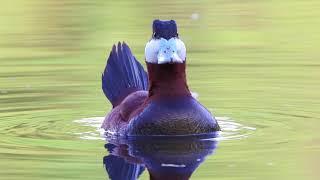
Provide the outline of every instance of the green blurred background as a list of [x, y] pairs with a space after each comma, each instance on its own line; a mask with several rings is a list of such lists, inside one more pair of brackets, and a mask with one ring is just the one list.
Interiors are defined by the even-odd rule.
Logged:
[[[320, 0], [223, 0], [160, 0], [115, 1], [103, 0], [96, 1], [68, 0], [51, 1], [47, 0], [3, 0], [0, 7], [0, 180], [78, 179], [108, 179], [102, 165], [102, 157], [107, 154], [103, 146], [105, 142], [80, 139], [75, 133], [92, 130], [92, 127], [84, 127], [72, 121], [78, 119], [96, 116], [104, 116], [111, 108], [100, 88], [100, 77], [112, 44], [121, 41], [126, 41], [132, 49], [137, 58], [143, 63], [145, 43], [151, 38], [151, 25], [153, 18], [174, 19], [178, 22], [180, 36], [187, 46], [188, 58], [188, 79], [191, 90], [199, 94], [201, 103], [213, 110], [215, 115], [232, 117], [236, 122], [257, 128], [248, 138], [237, 140], [221, 141], [215, 155], [209, 157], [193, 175], [192, 179], [246, 180], [251, 179], [281, 179], [300, 180], [319, 179], [320, 145], [320, 96], [320, 51], [320, 19]], [[145, 171], [141, 179], [148, 179], [148, 175]]]

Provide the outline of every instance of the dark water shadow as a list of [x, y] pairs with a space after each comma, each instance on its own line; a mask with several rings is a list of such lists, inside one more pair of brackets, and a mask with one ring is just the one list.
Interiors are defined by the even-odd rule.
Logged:
[[162, 137], [164, 138], [149, 139], [151, 138], [145, 139], [108, 139], [108, 143], [104, 145], [110, 154], [106, 156], [103, 159], [104, 166], [108, 175], [111, 180], [136, 180], [146, 169], [149, 173], [151, 180], [189, 180], [192, 174], [205, 159], [209, 155], [213, 153], [217, 146], [217, 141], [212, 139], [188, 138], [168, 138]]

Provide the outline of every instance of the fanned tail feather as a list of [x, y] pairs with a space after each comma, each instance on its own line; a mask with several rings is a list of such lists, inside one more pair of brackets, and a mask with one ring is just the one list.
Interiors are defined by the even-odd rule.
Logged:
[[137, 180], [140, 175], [142, 174], [145, 169], [142, 165], [127, 163], [123, 158], [112, 155], [107, 155], [109, 156], [105, 156], [103, 161], [104, 161], [105, 168], [111, 180]]
[[107, 61], [107, 64], [104, 71], [102, 75], [102, 88], [104, 93], [114, 107], [118, 105], [127, 95], [135, 91], [142, 90], [147, 90], [148, 86], [148, 78], [147, 74], [144, 70], [143, 67], [132, 54], [130, 49], [127, 44], [118, 42], [117, 47], [114, 45]]
[[[110, 154], [109, 155], [104, 157], [103, 159], [103, 163], [108, 174], [110, 179], [113, 180], [137, 180], [141, 174], [142, 174], [145, 169], [142, 165], [131, 163], [126, 162], [126, 160], [120, 157]], [[116, 146], [112, 144], [106, 144], [105, 146], [108, 150], [111, 153]]]

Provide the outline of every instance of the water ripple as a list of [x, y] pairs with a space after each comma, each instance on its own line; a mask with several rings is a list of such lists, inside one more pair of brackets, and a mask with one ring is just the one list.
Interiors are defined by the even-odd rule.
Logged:
[[[234, 121], [234, 120], [228, 117], [216, 117], [217, 120], [220, 126], [222, 131], [220, 132], [218, 137], [215, 139], [219, 141], [222, 140], [231, 140], [247, 138], [249, 136], [256, 130], [256, 128], [244, 125]], [[79, 138], [89, 140], [105, 140], [105, 130], [101, 128], [100, 128], [103, 121], [104, 121], [104, 117], [88, 117], [90, 118], [85, 118], [78, 120], [76, 120], [73, 122], [78, 123], [82, 126], [86, 126], [94, 128], [91, 130], [93, 131], [79, 132], [74, 133], [74, 134], [79, 136]]]

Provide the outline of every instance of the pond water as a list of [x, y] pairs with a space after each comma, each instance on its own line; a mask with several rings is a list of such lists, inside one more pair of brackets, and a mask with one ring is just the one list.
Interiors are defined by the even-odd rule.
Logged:
[[[232, 140], [233, 140], [245, 138], [249, 137], [256, 129], [257, 128], [246, 126], [236, 122], [230, 118], [228, 117], [215, 117], [215, 118], [219, 123], [219, 125], [222, 130], [223, 131], [218, 132], [217, 136], [213, 139], [217, 141]], [[83, 126], [92, 127], [94, 128], [90, 131], [80, 132], [73, 133], [79, 136], [79, 138], [89, 140], [103, 140], [103, 141], [107, 140], [110, 135], [111, 134], [105, 131], [105, 130], [101, 128], [101, 124], [102, 124], [105, 118], [106, 117], [93, 117], [89, 118], [85, 118], [78, 120], [73, 121], [80, 124]]]
[[127, 180], [134, 180], [139, 178], [147, 168], [150, 179], [157, 180], [167, 179], [168, 180], [174, 180], [178, 179], [185, 180], [189, 179], [197, 168], [205, 159], [207, 155], [212, 155], [217, 146], [217, 141], [208, 139], [201, 139], [190, 136], [189, 137], [165, 138], [149, 139], [141, 138], [129, 140], [109, 139], [108, 142], [105, 146], [109, 153], [108, 155], [103, 158], [104, 165], [110, 179]]
[[[292, 180], [311, 179], [319, 179], [320, 145], [320, 82], [320, 53], [319, 12], [320, 0], [301, 1], [297, 0], [269, 1], [176, 0], [148, 1], [144, 0], [130, 1], [87, 1], [81, 0], [59, 1], [37, 0], [13, 0], [1, 3], [0, 15], [0, 179], [9, 180], [78, 179], [109, 179], [103, 164], [103, 158], [109, 154], [104, 145], [111, 142], [102, 141], [96, 128], [111, 107], [101, 90], [101, 73], [105, 65], [107, 56], [113, 44], [125, 40], [143, 65], [145, 43], [151, 38], [151, 21], [156, 18], [177, 20], [179, 30], [179, 34], [187, 46], [187, 76], [190, 89], [199, 94], [199, 101], [218, 117], [232, 117], [230, 118], [217, 118], [224, 128], [213, 155], [208, 155], [202, 163], [192, 174], [191, 179], [221, 179], [225, 180], [252, 179], [288, 179]], [[149, 179], [148, 171], [141, 174], [140, 179]]]

